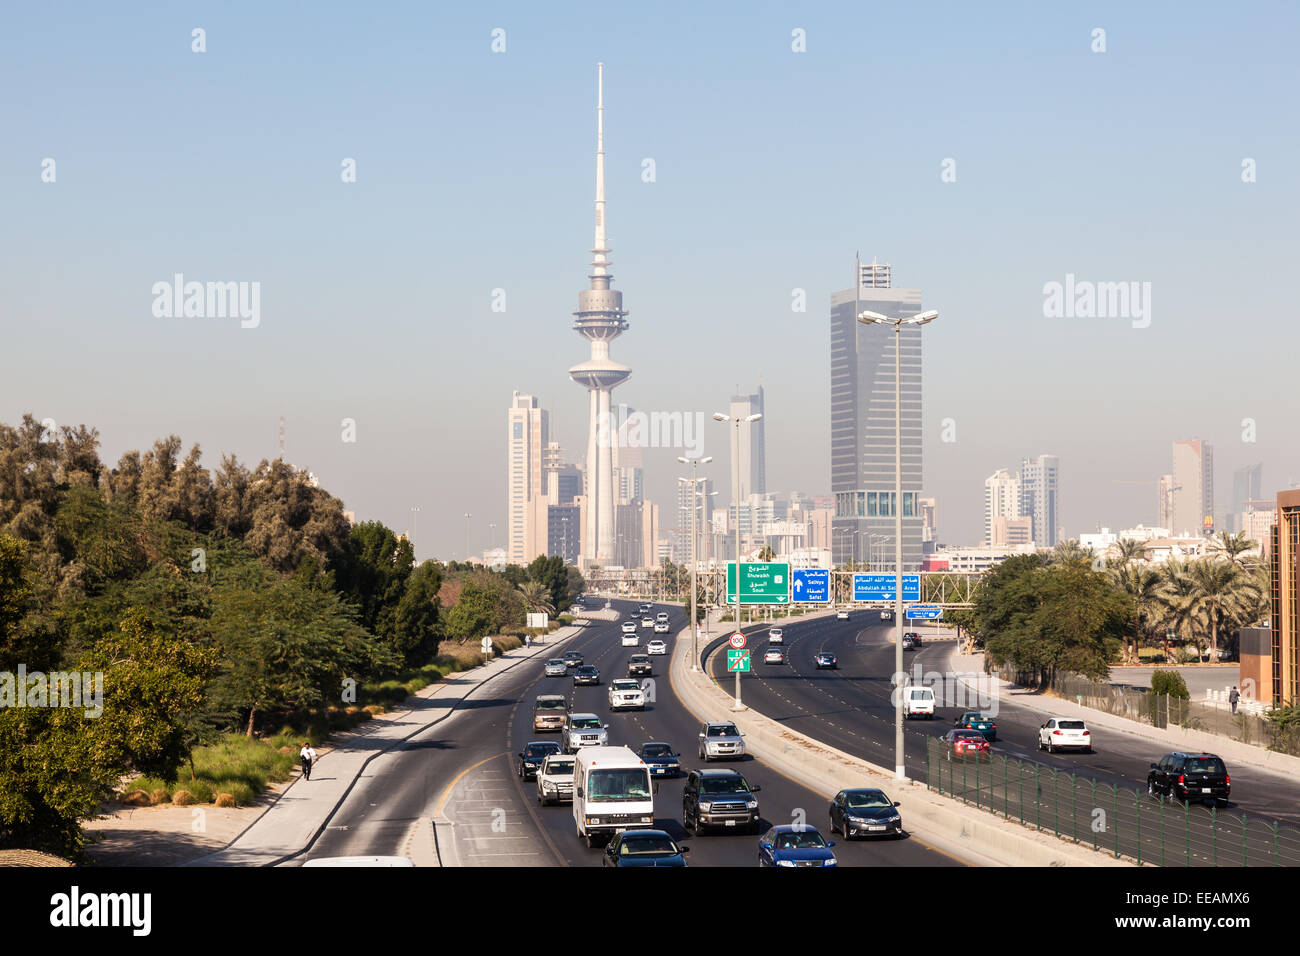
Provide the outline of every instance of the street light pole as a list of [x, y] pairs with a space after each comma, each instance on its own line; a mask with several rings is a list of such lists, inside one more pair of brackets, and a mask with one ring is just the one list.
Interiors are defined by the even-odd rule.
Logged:
[[[740, 496], [739, 428], [741, 424], [751, 424], [762, 419], [762, 413], [753, 413], [743, 418], [714, 413], [713, 419], [722, 423], [735, 422], [735, 446], [733, 464], [736, 479], [735, 498], [735, 508], [736, 586], [735, 593], [736, 623], [737, 631], [740, 631], [742, 610], [741, 563], [741, 541], [739, 516]], [[745, 710], [741, 697], [741, 670], [735, 670], [735, 698], [732, 710], [737, 711]]]
[[891, 326], [894, 332], [896, 385], [895, 404], [895, 492], [893, 504], [895, 519], [895, 664], [895, 742], [896, 760], [895, 779], [900, 782], [906, 781], [903, 720], [903, 682], [905, 678], [902, 642], [903, 612], [902, 527], [903, 494], [902, 487], [901, 420], [901, 347], [900, 334], [902, 325], [925, 325], [939, 316], [937, 311], [932, 310], [907, 318], [889, 318], [867, 310], [856, 317], [860, 323]]
[[466, 522], [465, 527], [465, 549], [466, 559], [468, 562], [469, 556], [469, 521], [472, 516], [471, 513], [464, 513], [464, 517]]

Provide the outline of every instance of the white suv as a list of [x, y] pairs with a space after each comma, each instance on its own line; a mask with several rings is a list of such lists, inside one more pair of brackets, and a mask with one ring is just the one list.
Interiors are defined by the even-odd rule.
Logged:
[[536, 773], [537, 802], [544, 807], [553, 802], [572, 801], [573, 791], [574, 757], [562, 754], [551, 754], [546, 756]]
[[1039, 729], [1039, 749], [1054, 753], [1059, 749], [1071, 748], [1093, 752], [1092, 737], [1084, 721], [1077, 718], [1068, 718], [1050, 717]]
[[904, 717], [908, 718], [923, 717], [927, 719], [933, 719], [935, 715], [935, 694], [933, 688], [908, 685], [902, 689]]
[[768, 642], [771, 644], [783, 644], [783, 631], [779, 628], [771, 628], [768, 633]]
[[639, 682], [634, 679], [615, 679], [610, 684], [608, 691], [608, 699], [610, 711], [625, 708], [632, 708], [644, 710], [646, 701], [644, 692]]
[[565, 753], [573, 753], [584, 747], [606, 746], [608, 741], [607, 725], [603, 724], [598, 716], [592, 713], [577, 713], [567, 715], [562, 732], [562, 747]]

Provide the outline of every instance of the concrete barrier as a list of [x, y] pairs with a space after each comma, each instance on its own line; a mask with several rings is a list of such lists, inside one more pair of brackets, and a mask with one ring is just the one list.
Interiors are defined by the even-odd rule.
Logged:
[[732, 711], [733, 698], [715, 683], [707, 669], [693, 673], [690, 666], [690, 628], [678, 633], [671, 660], [671, 686], [686, 709], [702, 722], [725, 718], [735, 723], [745, 735], [748, 752], [824, 796], [828, 803], [841, 788], [879, 786], [900, 802], [906, 830], [934, 847], [973, 864], [988, 866], [1133, 866], [1132, 861], [1113, 857], [1001, 819], [990, 813], [935, 794], [918, 781], [900, 791], [891, 771], [806, 737], [751, 709]]

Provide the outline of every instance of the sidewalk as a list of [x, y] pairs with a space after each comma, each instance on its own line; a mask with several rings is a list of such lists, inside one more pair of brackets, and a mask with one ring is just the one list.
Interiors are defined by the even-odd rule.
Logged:
[[582, 632], [583, 627], [574, 624], [547, 635], [543, 643], [517, 648], [473, 669], [452, 674], [408, 698], [410, 709], [391, 713], [364, 724], [359, 732], [339, 736], [338, 746], [316, 759], [311, 780], [296, 779], [269, 808], [223, 849], [188, 862], [185, 866], [274, 866], [304, 851], [324, 828], [371, 760], [450, 716], [469, 693], [508, 670], [537, 656], [551, 656], [562, 642]]
[[1227, 760], [1281, 773], [1300, 775], [1300, 758], [1234, 740], [1228, 737], [1176, 726], [1159, 728], [1075, 703], [1065, 698], [1036, 693], [1001, 679], [995, 674], [984, 674], [983, 654], [961, 655], [959, 644], [950, 653], [947, 664], [948, 672], [955, 674], [977, 674], [992, 682], [1001, 698], [1048, 715], [1081, 718], [1091, 726], [1126, 733], [1159, 742], [1166, 751], [1178, 750], [1215, 753]]

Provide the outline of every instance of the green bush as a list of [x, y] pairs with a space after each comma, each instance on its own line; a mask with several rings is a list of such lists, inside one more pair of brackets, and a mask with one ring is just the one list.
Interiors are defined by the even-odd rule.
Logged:
[[1154, 670], [1151, 679], [1151, 693], [1160, 696], [1166, 696], [1183, 699], [1190, 699], [1190, 695], [1184, 679], [1180, 673], [1170, 670]]

